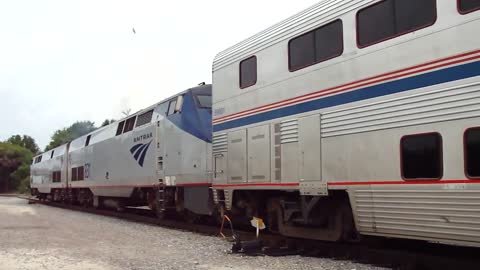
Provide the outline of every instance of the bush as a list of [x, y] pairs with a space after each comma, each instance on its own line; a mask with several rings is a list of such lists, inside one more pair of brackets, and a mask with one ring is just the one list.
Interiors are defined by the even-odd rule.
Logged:
[[0, 192], [8, 192], [18, 188], [21, 184], [24, 179], [29, 177], [30, 165], [29, 165], [33, 155], [30, 150], [20, 146], [9, 143], [4, 143], [0, 142]]
[[25, 194], [30, 194], [30, 176], [28, 176], [21, 180], [19, 185], [16, 189], [18, 193]]

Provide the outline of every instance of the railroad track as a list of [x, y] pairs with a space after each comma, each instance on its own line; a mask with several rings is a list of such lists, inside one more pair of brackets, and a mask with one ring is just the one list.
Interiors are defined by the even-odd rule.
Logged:
[[[255, 232], [241, 229], [235, 231], [236, 239], [227, 239], [233, 242], [232, 251], [255, 256], [275, 256], [296, 255], [354, 261], [388, 268], [405, 270], [420, 269], [435, 270], [452, 269], [457, 270], [480, 269], [480, 263], [479, 248], [460, 247], [426, 243], [422, 241], [387, 239], [379, 238], [367, 238], [357, 243], [336, 243], [288, 238], [281, 236], [263, 233], [259, 240], [255, 240]], [[219, 229], [217, 225], [207, 224], [189, 223], [179, 219], [158, 219], [153, 212], [147, 209], [135, 208], [127, 208], [122, 212], [103, 209], [98, 209], [66, 204], [47, 201], [41, 201], [35, 198], [21, 197], [31, 203], [36, 203], [65, 209], [112, 217], [159, 226], [214, 236], [219, 236]], [[224, 230], [229, 232], [229, 228]]]

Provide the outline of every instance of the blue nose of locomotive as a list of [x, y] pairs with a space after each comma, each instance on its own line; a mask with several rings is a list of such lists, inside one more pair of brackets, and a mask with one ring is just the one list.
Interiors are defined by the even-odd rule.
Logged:
[[212, 102], [211, 93], [211, 85], [202, 85], [191, 89], [184, 94], [184, 96], [181, 114], [176, 114], [168, 116], [169, 121], [170, 120], [183, 130], [204, 141], [210, 143], [212, 142], [212, 111], [211, 106]]

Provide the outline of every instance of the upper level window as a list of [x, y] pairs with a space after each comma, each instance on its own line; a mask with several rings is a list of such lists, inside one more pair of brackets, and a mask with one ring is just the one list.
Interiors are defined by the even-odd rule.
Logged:
[[172, 100], [169, 103], [168, 111], [167, 112], [167, 116], [175, 113], [175, 111], [177, 99], [176, 98]]
[[116, 136], [120, 135], [120, 133], [121, 135], [124, 127], [125, 121], [122, 121], [118, 123], [117, 131], [116, 132]]
[[357, 14], [357, 41], [360, 48], [366, 47], [385, 40], [411, 32], [431, 25], [436, 21], [436, 0], [385, 0], [360, 10]]
[[465, 169], [467, 176], [472, 178], [476, 178], [480, 177], [480, 128], [472, 128], [474, 129], [469, 129], [465, 132], [464, 137], [465, 165]]
[[291, 40], [288, 45], [289, 53], [289, 70], [294, 71], [338, 56], [343, 53], [343, 27], [341, 19], [320, 27], [314, 30], [304, 34]]
[[129, 132], [129, 131], [133, 130], [135, 122], [136, 116], [134, 116], [129, 118], [125, 121], [125, 125], [124, 128], [123, 133]]
[[442, 143], [441, 136], [437, 133], [430, 133], [428, 134], [410, 135], [402, 138], [401, 143], [401, 169], [403, 178], [408, 179], [441, 179], [443, 172], [442, 159]]
[[458, 0], [458, 10], [459, 10], [461, 14], [466, 14], [475, 11], [480, 10], [480, 0]]
[[150, 123], [152, 119], [153, 111], [154, 110], [150, 110], [138, 116], [136, 126], [137, 127]]
[[255, 85], [257, 81], [257, 60], [256, 56], [252, 56], [252, 57], [246, 59], [240, 62], [240, 87], [241, 89], [249, 87]]
[[51, 158], [52, 159], [54, 154], [54, 150], [52, 150], [51, 155], [50, 159]]

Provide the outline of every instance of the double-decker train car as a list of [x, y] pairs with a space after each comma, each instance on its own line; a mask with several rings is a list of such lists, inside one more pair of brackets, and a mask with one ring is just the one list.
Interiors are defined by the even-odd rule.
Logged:
[[161, 215], [171, 208], [183, 213], [194, 213], [200, 215], [208, 215], [212, 213], [213, 202], [210, 198], [211, 172], [211, 85], [199, 85], [109, 125], [105, 126], [34, 158], [32, 169], [32, 192], [41, 197], [51, 196], [52, 200], [58, 201], [63, 200], [88, 205], [113, 207], [119, 209], [128, 206], [137, 206], [148, 205]]
[[257, 215], [267, 218], [268, 228], [288, 236], [332, 241], [355, 240], [360, 235], [418, 239], [448, 244], [480, 246], [480, 65], [480, 1], [476, 0], [326, 0], [218, 54], [213, 62], [213, 130], [214, 202], [236, 217]]

